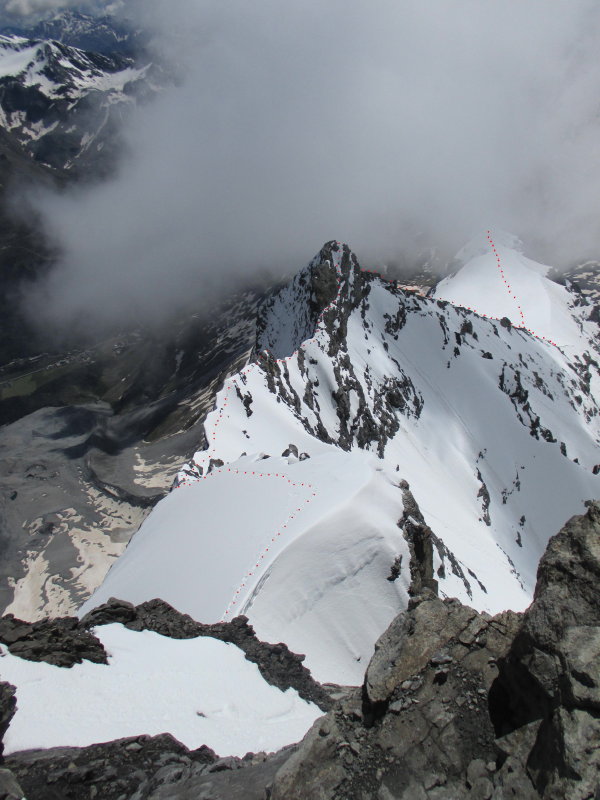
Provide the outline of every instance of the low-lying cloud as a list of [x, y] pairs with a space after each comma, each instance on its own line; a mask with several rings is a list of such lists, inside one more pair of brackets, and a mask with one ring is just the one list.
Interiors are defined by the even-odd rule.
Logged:
[[148, 0], [136, 6], [140, 23], [155, 30], [160, 51], [182, 67], [183, 82], [134, 115], [126, 130], [127, 152], [115, 177], [102, 185], [37, 198], [36, 204], [64, 256], [50, 277], [28, 300], [36, 316], [47, 322], [71, 324], [76, 317], [109, 325], [133, 313], [144, 319], [163, 316], [187, 303], [199, 302], [209, 284], [229, 288], [256, 269], [287, 271], [305, 264], [324, 241], [335, 238], [347, 241], [367, 266], [411, 256], [429, 245], [447, 259], [471, 236], [494, 224], [521, 235], [529, 252], [554, 264], [600, 252], [600, 231], [596, 218], [600, 204], [600, 62], [597, 57], [600, 6], [586, 0], [507, 0], [485, 3], [475, 0], [372, 0], [255, 0], [251, 4], [242, 0]]

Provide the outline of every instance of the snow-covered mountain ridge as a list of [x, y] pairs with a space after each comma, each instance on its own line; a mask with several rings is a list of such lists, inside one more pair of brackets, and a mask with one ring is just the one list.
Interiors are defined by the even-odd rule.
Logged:
[[0, 39], [0, 78], [11, 77], [20, 79], [25, 87], [36, 86], [48, 97], [63, 97], [74, 99], [81, 96], [84, 91], [94, 88], [101, 90], [116, 88], [122, 90], [126, 83], [142, 74], [145, 70], [132, 70], [130, 60], [124, 57], [109, 56], [87, 52], [50, 40], [32, 40], [14, 35], [10, 36], [2, 35]]
[[[155, 596], [208, 623], [240, 611], [248, 615], [259, 636], [268, 641], [284, 640], [293, 651], [306, 653], [306, 663], [318, 680], [359, 684], [376, 638], [407, 603], [415, 530], [431, 528], [434, 545], [434, 565], [442, 596], [456, 596], [481, 610], [521, 609], [530, 603], [539, 557], [555, 528], [598, 494], [598, 376], [596, 328], [565, 287], [556, 292], [540, 264], [537, 273], [548, 320], [567, 320], [580, 333], [575, 357], [515, 326], [500, 324], [441, 299], [420, 297], [361, 269], [347, 246], [331, 241], [290, 284], [274, 294], [262, 307], [254, 356], [243, 370], [227, 379], [205, 424], [207, 444], [179, 474], [178, 489], [158, 504], [81, 614], [114, 595], [137, 603]], [[498, 251], [525, 313], [536, 313], [519, 252], [506, 247]], [[462, 269], [441, 287], [463, 306]], [[504, 306], [496, 308], [483, 280], [490, 316], [505, 317]], [[470, 287], [477, 284], [472, 258], [462, 268], [471, 272]]]
[[158, 69], [148, 62], [140, 63], [132, 57], [117, 53], [106, 54], [82, 50], [54, 40], [33, 39], [11, 34], [0, 36], [0, 125], [12, 133], [20, 144], [37, 159], [53, 167], [71, 169], [75, 163], [91, 162], [114, 137], [116, 121], [133, 103], [158, 91], [161, 80]]
[[57, 12], [51, 9], [39, 20], [39, 10], [33, 19], [20, 17], [12, 20], [12, 24], [0, 28], [0, 33], [7, 35], [12, 34], [30, 39], [38, 39], [51, 40], [84, 50], [107, 55], [118, 53], [132, 56], [139, 47], [141, 34], [125, 21], [120, 21], [110, 16], [95, 16], [73, 9], [67, 9]]

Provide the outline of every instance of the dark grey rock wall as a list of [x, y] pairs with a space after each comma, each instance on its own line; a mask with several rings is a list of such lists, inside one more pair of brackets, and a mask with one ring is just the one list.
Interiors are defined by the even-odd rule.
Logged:
[[337, 704], [324, 718], [318, 720], [275, 778], [270, 800], [492, 800], [597, 800], [600, 796], [600, 611], [600, 503], [590, 503], [587, 515], [575, 517], [550, 542], [540, 564], [534, 602], [524, 615], [508, 612], [492, 617], [477, 613], [455, 600], [440, 600], [428, 588], [412, 599], [408, 611], [398, 616], [378, 641], [361, 690]]

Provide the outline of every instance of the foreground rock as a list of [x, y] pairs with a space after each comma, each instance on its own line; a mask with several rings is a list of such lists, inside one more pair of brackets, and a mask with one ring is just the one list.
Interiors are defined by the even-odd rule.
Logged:
[[264, 800], [266, 786], [294, 749], [288, 747], [273, 755], [248, 753], [244, 758], [219, 758], [206, 746], [191, 751], [167, 733], [156, 737], [140, 736], [82, 748], [57, 748], [27, 751], [10, 756], [5, 763], [8, 775], [21, 786], [28, 800], [123, 800], [239, 800]]
[[16, 709], [15, 687], [7, 682], [0, 682], [0, 760], [3, 754], [4, 746], [2, 740]]
[[525, 614], [523, 623], [507, 655], [500, 664], [500, 674], [490, 696], [490, 713], [498, 734], [505, 734], [499, 741], [502, 756], [506, 758], [504, 771], [516, 776], [528, 776], [542, 797], [581, 800], [600, 797], [600, 518], [600, 504], [593, 503], [585, 517], [574, 517], [550, 543], [540, 563], [534, 602]]
[[105, 800], [115, 800], [120, 797], [129, 798], [137, 792], [145, 797], [159, 786], [180, 780], [185, 774], [200, 774], [215, 764], [218, 760], [213, 751], [206, 747], [191, 751], [167, 733], [156, 737], [140, 736], [82, 748], [59, 747], [46, 750], [26, 751], [6, 759], [5, 766], [10, 769], [28, 798], [43, 798], [47, 800], [61, 800], [69, 798], [101, 798]]
[[453, 600], [442, 601], [427, 589], [406, 613], [399, 616], [379, 640], [362, 688], [313, 725], [298, 751], [278, 773], [272, 792], [272, 800], [299, 800], [303, 798], [377, 798], [381, 800], [464, 797], [476, 782], [482, 793], [471, 795], [484, 798], [497, 763], [494, 728], [487, 712], [487, 694], [498, 675], [497, 660], [507, 653], [518, 626], [518, 615], [510, 612], [495, 617], [483, 616]]
[[600, 504], [592, 503], [586, 515], [574, 518], [551, 540], [540, 564], [534, 603], [523, 616], [509, 612], [492, 617], [481, 615], [453, 600], [442, 601], [426, 589], [379, 639], [362, 688], [315, 723], [297, 750], [277, 774], [270, 800], [448, 800], [468, 798], [475, 800], [534, 800], [591, 800], [600, 797], [600, 548]]
[[[600, 582], [600, 503], [591, 503], [587, 515], [573, 518], [551, 542], [540, 564], [534, 602], [525, 614], [506, 612], [493, 617], [478, 613], [455, 600], [437, 598], [426, 574], [407, 611], [399, 615], [380, 638], [361, 687], [331, 688], [305, 685], [302, 691], [324, 693], [330, 710], [314, 724], [301, 743], [272, 754], [249, 754], [243, 758], [219, 758], [205, 746], [191, 752], [170, 736], [141, 737], [82, 748], [67, 748], [11, 754], [0, 778], [21, 787], [29, 800], [96, 797], [114, 800], [368, 800], [598, 800], [600, 796], [600, 609], [596, 590]], [[283, 645], [260, 644], [243, 616], [230, 623], [203, 626], [158, 600], [136, 606], [113, 600], [82, 619], [81, 628], [118, 621], [136, 630], [148, 629], [179, 638], [208, 634], [238, 644], [274, 680], [303, 675], [301, 661]], [[14, 711], [13, 687], [1, 683], [1, 719], [5, 729]]]
[[74, 617], [65, 617], [29, 623], [15, 618], [11, 613], [0, 618], [0, 642], [6, 645], [13, 655], [33, 661], [42, 661], [61, 667], [71, 667], [86, 660], [96, 663], [108, 664], [107, 656], [103, 646], [97, 637], [81, 626], [78, 619]]

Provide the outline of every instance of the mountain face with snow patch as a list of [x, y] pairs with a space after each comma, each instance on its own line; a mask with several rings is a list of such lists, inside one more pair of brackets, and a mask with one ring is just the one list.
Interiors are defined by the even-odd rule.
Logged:
[[140, 63], [134, 57], [116, 52], [107, 54], [84, 50], [50, 39], [28, 38], [14, 34], [0, 35], [0, 123], [38, 161], [58, 169], [93, 168], [97, 172], [100, 164], [110, 161], [103, 148], [112, 149], [118, 121], [132, 104], [150, 96], [158, 90], [162, 79], [158, 68], [147, 61]]
[[295, 652], [306, 653], [306, 664], [318, 681], [359, 685], [376, 639], [406, 605], [429, 541], [433, 571], [442, 597], [455, 596], [482, 612], [525, 608], [532, 600], [537, 564], [551, 534], [598, 493], [598, 329], [582, 296], [547, 279], [548, 268], [525, 259], [515, 241], [490, 231], [462, 252], [460, 269], [439, 286], [435, 297], [424, 297], [362, 270], [347, 246], [332, 241], [287, 285], [271, 294], [258, 313], [256, 347], [247, 365], [227, 378], [205, 423], [206, 444], [180, 472], [172, 492], [156, 506], [96, 592], [82, 607], [81, 615], [113, 596], [139, 603], [157, 596], [207, 624], [246, 613], [261, 639], [284, 642]]
[[0, 34], [17, 36], [39, 40], [52, 40], [79, 49], [107, 55], [118, 53], [134, 57], [139, 50], [141, 34], [124, 21], [117, 21], [113, 16], [94, 16], [75, 9], [66, 9], [61, 11], [47, 14], [41, 20], [37, 14], [34, 21], [25, 18], [0, 28]]

